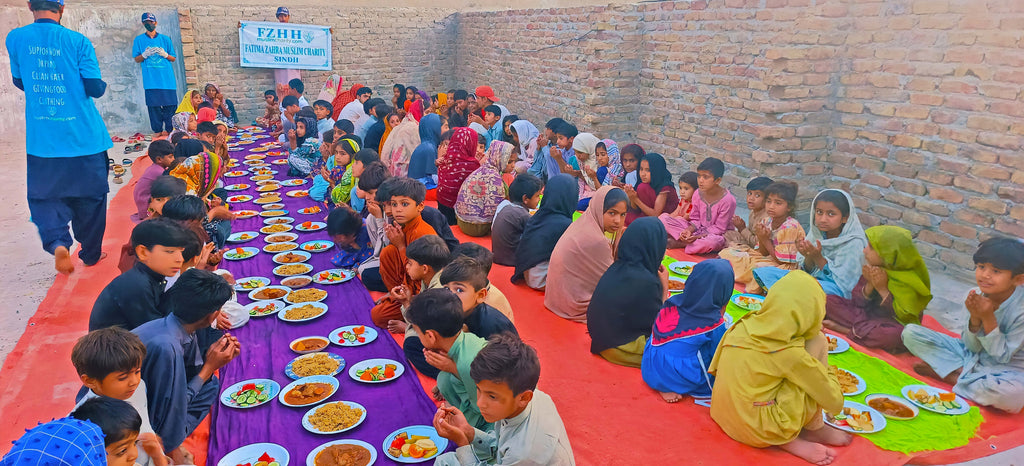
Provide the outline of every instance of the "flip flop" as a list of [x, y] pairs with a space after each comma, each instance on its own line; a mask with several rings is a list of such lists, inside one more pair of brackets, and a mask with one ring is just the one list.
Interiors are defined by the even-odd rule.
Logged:
[[143, 140], [145, 136], [142, 134], [138, 132], [131, 136], [131, 139], [142, 140]]
[[133, 152], [132, 146], [125, 146], [124, 149], [124, 154], [129, 154]]
[[122, 165], [126, 167], [131, 166], [133, 161], [130, 159], [128, 158], [126, 158], [122, 160]]
[[114, 136], [110, 138], [112, 142], [125, 142], [125, 139], [118, 136]]
[[133, 147], [133, 151], [136, 152], [142, 151], [143, 149], [143, 145], [140, 143], [136, 143]]

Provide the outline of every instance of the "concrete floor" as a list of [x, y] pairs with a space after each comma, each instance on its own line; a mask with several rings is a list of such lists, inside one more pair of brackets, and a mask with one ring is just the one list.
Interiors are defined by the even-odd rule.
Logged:
[[[0, 159], [0, 182], [6, 189], [0, 190], [0, 205], [8, 207], [0, 210], [0, 250], [5, 251], [4, 258], [7, 273], [0, 274], [0, 299], [5, 305], [0, 307], [0, 322], [6, 323], [0, 327], [0, 366], [14, 347], [52, 283], [55, 274], [52, 257], [41, 249], [35, 227], [29, 220], [29, 213], [25, 196], [25, 177], [24, 134], [17, 134], [14, 140], [7, 139], [0, 141], [0, 153], [10, 154]], [[944, 275], [932, 275], [932, 289], [935, 296], [927, 312], [948, 328], [958, 331], [967, 322], [962, 310], [962, 302], [972, 284]], [[957, 464], [965, 466], [1024, 466], [1024, 446], [977, 460]], [[123, 144], [116, 144], [110, 153], [115, 160], [123, 158]], [[110, 199], [124, 185], [111, 183]], [[747, 212], [737, 212], [745, 217]]]

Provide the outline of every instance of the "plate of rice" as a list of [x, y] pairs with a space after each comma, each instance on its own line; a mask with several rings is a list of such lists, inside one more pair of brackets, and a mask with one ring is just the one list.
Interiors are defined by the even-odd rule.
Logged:
[[[278, 266], [273, 269], [273, 273], [278, 276], [284, 277], [298, 275], [303, 275], [312, 271], [313, 267], [308, 264], [299, 262], [301, 263], [291, 263]], [[320, 301], [324, 298], [320, 296], [320, 299], [308, 299], [293, 302], [293, 303], [302, 302]], [[324, 292], [324, 297], [326, 296], [326, 292]], [[305, 293], [308, 295], [312, 293]]]
[[292, 304], [311, 303], [318, 303], [326, 298], [327, 294], [327, 291], [316, 288], [308, 288], [292, 291], [285, 299], [285, 301]]
[[308, 432], [319, 434], [337, 434], [353, 429], [358, 426], [366, 419], [367, 411], [363, 405], [349, 401], [335, 401], [312, 408], [302, 417], [302, 425]]
[[291, 379], [296, 380], [305, 377], [321, 375], [326, 376], [334, 376], [341, 372], [345, 366], [345, 360], [341, 356], [327, 352], [316, 352], [298, 356], [290, 362], [288, 364], [285, 369], [286, 375]]
[[278, 312], [279, 319], [288, 322], [303, 322], [315, 319], [323, 315], [327, 312], [327, 305], [317, 302], [306, 303], [291, 305]]

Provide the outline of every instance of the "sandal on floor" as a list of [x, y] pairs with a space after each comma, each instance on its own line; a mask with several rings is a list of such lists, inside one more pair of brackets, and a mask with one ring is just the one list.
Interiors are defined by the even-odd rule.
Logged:
[[124, 154], [129, 154], [133, 152], [132, 146], [125, 146], [124, 149]]
[[110, 138], [112, 142], [125, 142], [125, 139], [118, 136], [114, 136]]
[[143, 149], [143, 145], [140, 143], [136, 143], [133, 147], [133, 151], [136, 152], [142, 151]]
[[122, 164], [124, 167], [128, 167], [132, 165], [133, 162], [132, 159], [126, 158], [122, 160]]

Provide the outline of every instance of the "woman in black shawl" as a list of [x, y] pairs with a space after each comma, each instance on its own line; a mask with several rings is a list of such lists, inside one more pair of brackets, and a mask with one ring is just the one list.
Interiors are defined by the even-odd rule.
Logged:
[[543, 291], [546, 284], [548, 262], [556, 244], [570, 224], [578, 203], [579, 187], [574, 177], [566, 174], [559, 174], [548, 180], [539, 209], [526, 224], [515, 254], [515, 273], [512, 278], [513, 284], [523, 280], [529, 287]]

